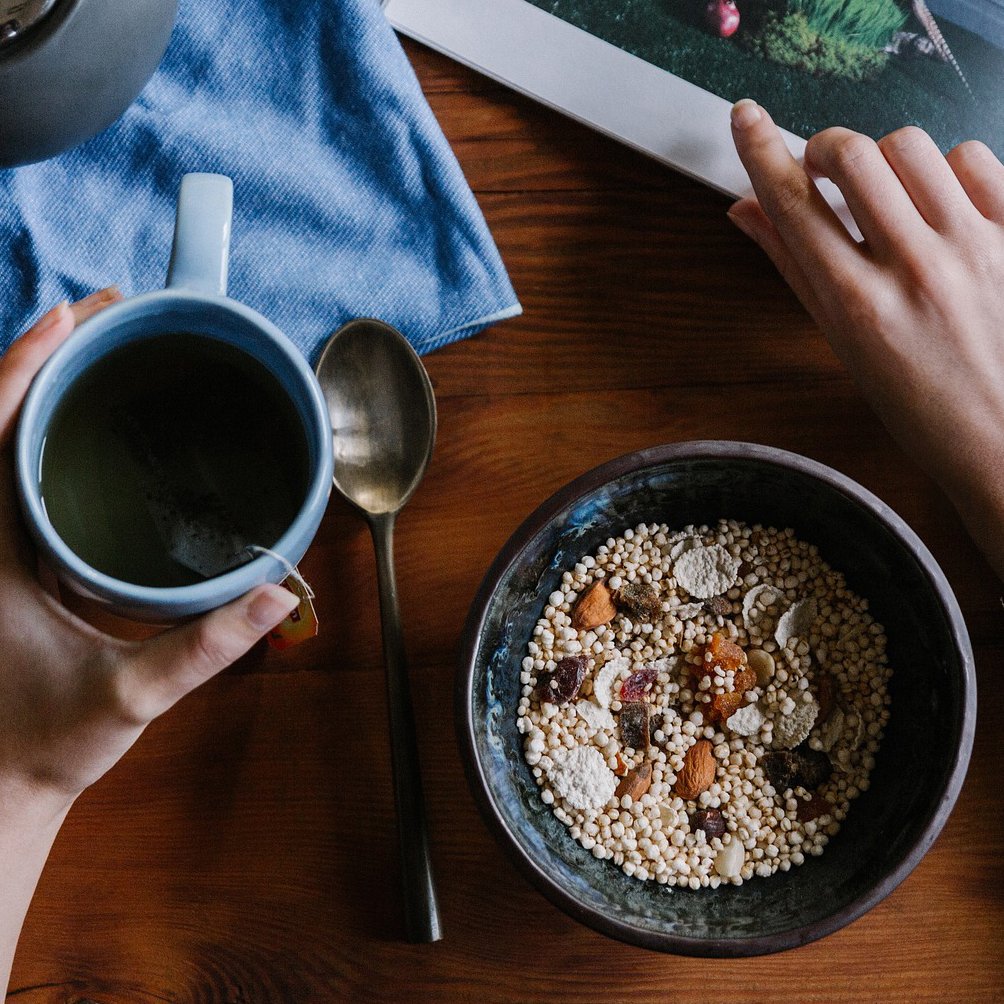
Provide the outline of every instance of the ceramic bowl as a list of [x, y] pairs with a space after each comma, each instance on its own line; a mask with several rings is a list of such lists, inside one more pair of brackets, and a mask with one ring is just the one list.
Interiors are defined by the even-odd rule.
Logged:
[[[958, 604], [940, 568], [916, 534], [883, 502], [842, 474], [801, 456], [762, 446], [724, 442], [695, 442], [656, 447], [614, 460], [580, 477], [549, 499], [515, 532], [492, 565], [474, 601], [464, 633], [457, 689], [457, 725], [469, 782], [487, 822], [523, 872], [552, 901], [576, 919], [609, 936], [651, 949], [694, 956], [746, 956], [780, 951], [815, 940], [856, 919], [887, 896], [918, 863], [943, 827], [960, 789], [972, 747], [976, 701], [972, 650]], [[849, 587], [868, 599], [875, 618], [885, 626], [891, 667], [891, 717], [867, 791], [854, 801], [841, 829], [822, 854], [787, 872], [715, 889], [686, 890], [630, 878], [610, 862], [597, 860], [577, 843], [544, 803], [522, 753], [522, 738], [516, 728], [520, 665], [532, 629], [563, 573], [609, 538], [643, 522], [667, 523], [671, 528], [714, 522], [721, 517], [794, 529], [799, 538], [819, 546], [822, 557], [846, 576]]]

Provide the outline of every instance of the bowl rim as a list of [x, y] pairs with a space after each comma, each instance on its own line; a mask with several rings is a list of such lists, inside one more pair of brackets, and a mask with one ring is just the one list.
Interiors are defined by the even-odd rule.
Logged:
[[[882, 901], [913, 871], [943, 829], [964, 781], [973, 743], [976, 714], [976, 684], [974, 658], [968, 632], [954, 592], [931, 552], [904, 520], [881, 499], [846, 475], [808, 457], [775, 447], [738, 441], [699, 440], [662, 444], [625, 454], [592, 468], [559, 489], [532, 512], [509, 537], [486, 572], [470, 608], [460, 640], [458, 669], [454, 697], [458, 744], [467, 780], [481, 815], [524, 876], [555, 905], [581, 923], [615, 939], [652, 950], [693, 957], [742, 957], [769, 954], [804, 945], [841, 929]], [[859, 897], [821, 920], [768, 935], [736, 938], [694, 938], [646, 929], [602, 914], [582, 903], [541, 868], [512, 835], [493, 799], [478, 755], [473, 716], [473, 675], [480, 639], [495, 588], [526, 546], [552, 519], [586, 494], [624, 475], [680, 460], [755, 461], [813, 477], [870, 511], [915, 558], [941, 605], [960, 659], [961, 689], [960, 711], [953, 729], [958, 739], [946, 784], [935, 807], [909, 851]]]

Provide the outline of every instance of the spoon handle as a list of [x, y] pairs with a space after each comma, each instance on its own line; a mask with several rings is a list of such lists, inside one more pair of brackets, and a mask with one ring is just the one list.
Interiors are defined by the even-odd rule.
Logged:
[[393, 783], [402, 870], [402, 880], [406, 934], [409, 941], [416, 943], [437, 941], [443, 937], [430, 858], [416, 734], [395, 577], [393, 551], [394, 514], [373, 516], [370, 521], [376, 556], [389, 712]]

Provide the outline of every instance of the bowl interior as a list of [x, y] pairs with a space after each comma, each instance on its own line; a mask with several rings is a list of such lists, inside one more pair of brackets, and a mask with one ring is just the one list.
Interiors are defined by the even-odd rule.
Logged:
[[[659, 459], [591, 487], [589, 474], [541, 508], [514, 537], [486, 580], [468, 626], [469, 679], [461, 681], [459, 714], [474, 756], [467, 769], [489, 819], [542, 890], [574, 916], [614, 936], [659, 949], [692, 954], [750, 954], [787, 948], [826, 934], [864, 912], [902, 880], [932, 842], [949, 811], [968, 757], [967, 679], [971, 679], [971, 654], [955, 601], [939, 572], [936, 584], [908, 540], [874, 515], [857, 486], [828, 483], [805, 471], [758, 457]], [[544, 804], [522, 754], [522, 739], [516, 728], [520, 664], [533, 627], [562, 573], [609, 538], [643, 522], [666, 523], [672, 531], [722, 517], [794, 529], [800, 538], [818, 546], [825, 561], [845, 575], [850, 587], [869, 600], [874, 617], [886, 627], [891, 666], [891, 717], [868, 790], [853, 802], [846, 821], [823, 855], [785, 873], [717, 889], [684, 890], [631, 879], [609, 861], [598, 861], [578, 844]]]

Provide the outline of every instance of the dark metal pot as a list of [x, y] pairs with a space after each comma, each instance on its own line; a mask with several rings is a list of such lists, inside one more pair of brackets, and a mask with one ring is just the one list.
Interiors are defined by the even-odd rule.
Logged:
[[80, 143], [110, 125], [127, 108], [156, 69], [167, 46], [177, 10], [177, 0], [0, 0], [0, 168], [42, 160]]

